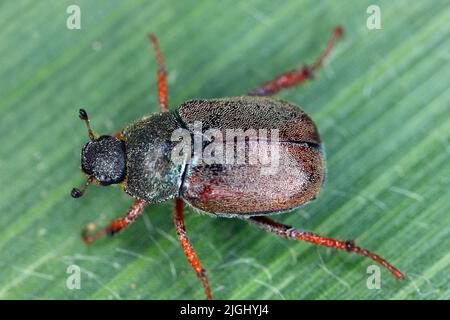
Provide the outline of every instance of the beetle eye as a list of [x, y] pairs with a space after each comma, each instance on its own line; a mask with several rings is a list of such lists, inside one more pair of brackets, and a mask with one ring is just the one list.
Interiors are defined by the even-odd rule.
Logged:
[[104, 174], [100, 174], [97, 179], [101, 184], [106, 185], [113, 184], [114, 182], [115, 181]]

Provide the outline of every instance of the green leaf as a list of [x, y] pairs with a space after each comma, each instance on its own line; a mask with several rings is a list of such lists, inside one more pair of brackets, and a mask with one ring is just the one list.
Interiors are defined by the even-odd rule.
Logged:
[[[169, 74], [169, 101], [171, 110], [186, 99], [240, 95], [284, 71], [312, 62], [324, 47], [333, 27], [339, 24], [346, 30], [327, 63], [310, 82], [277, 95], [301, 106], [316, 121], [327, 150], [327, 183], [316, 201], [285, 215], [275, 217], [281, 222], [340, 239], [356, 239], [359, 244], [384, 256], [407, 275], [406, 281], [399, 281], [382, 268], [380, 290], [367, 289], [368, 267], [374, 263], [366, 258], [282, 238], [258, 230], [238, 219], [210, 218], [188, 209], [186, 215], [187, 232], [206, 270], [216, 299], [450, 299], [450, 231], [450, 7], [448, 1], [376, 1], [381, 10], [381, 30], [369, 30], [366, 26], [368, 1], [121, 1], [76, 1], [81, 9], [81, 30], [66, 29], [67, 8], [73, 1], [2, 1], [0, 18], [0, 116], [2, 141], [0, 167], [3, 185], [0, 197], [0, 299], [204, 299], [203, 288], [188, 264], [174, 231], [171, 203], [149, 206], [143, 218], [112, 239], [103, 239], [86, 247], [78, 234], [87, 223], [106, 224], [110, 219], [123, 215], [133, 201], [118, 188], [91, 187], [83, 199], [71, 199], [70, 188], [84, 183], [79, 168], [79, 152], [88, 135], [77, 115], [80, 106], [88, 110], [93, 128], [100, 133], [111, 133], [146, 113], [158, 111], [155, 77], [156, 63], [145, 34], [152, 32], [158, 36]], [[66, 285], [68, 266], [75, 264], [81, 268], [81, 289], [69, 290]]]

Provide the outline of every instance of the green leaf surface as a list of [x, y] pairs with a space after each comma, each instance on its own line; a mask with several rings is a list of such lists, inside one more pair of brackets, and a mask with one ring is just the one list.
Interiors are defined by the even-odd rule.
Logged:
[[[81, 30], [66, 29], [67, 8], [73, 1], [1, 1], [0, 5], [0, 128], [2, 139], [0, 166], [2, 185], [0, 196], [0, 299], [204, 299], [203, 288], [186, 261], [173, 227], [171, 203], [149, 206], [143, 218], [112, 239], [103, 239], [90, 246], [83, 244], [78, 233], [90, 221], [100, 225], [125, 213], [133, 200], [116, 187], [91, 187], [83, 199], [71, 199], [70, 188], [84, 183], [79, 168], [79, 151], [88, 136], [76, 113], [81, 106], [89, 111], [93, 128], [100, 133], [111, 133], [146, 113], [158, 111], [155, 77], [156, 64], [145, 34], [153, 31], [159, 38], [169, 74], [168, 82], [170, 110], [187, 99], [240, 95], [284, 71], [312, 62], [323, 48], [334, 26], [342, 25], [346, 31], [329, 60], [311, 82], [276, 95], [300, 105], [316, 121], [327, 150], [327, 182], [317, 201], [276, 218], [281, 222], [336, 238], [351, 239], [387, 258], [408, 276], [405, 281], [398, 281], [385, 270], [381, 269], [381, 289], [367, 289], [367, 267], [374, 264], [366, 258], [282, 238], [258, 230], [240, 220], [208, 217], [187, 209], [186, 222], [188, 233], [206, 270], [216, 299], [450, 299], [450, 8], [449, 1], [247, 1], [75, 1], [81, 7]], [[368, 30], [366, 8], [372, 3], [381, 6], [381, 30]], [[67, 267], [74, 264], [81, 268], [81, 290], [71, 290], [66, 287]]]

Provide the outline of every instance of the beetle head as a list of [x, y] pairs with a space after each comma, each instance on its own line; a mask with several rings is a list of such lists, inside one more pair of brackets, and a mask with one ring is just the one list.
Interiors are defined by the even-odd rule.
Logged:
[[126, 171], [126, 160], [125, 143], [119, 139], [111, 136], [103, 135], [96, 139], [85, 144], [81, 153], [81, 167], [83, 172], [90, 176], [92, 176], [102, 185], [108, 185], [120, 183], [124, 180]]
[[91, 129], [86, 111], [80, 108], [79, 118], [85, 121], [91, 141], [87, 142], [83, 147], [81, 153], [81, 168], [84, 173], [89, 176], [83, 189], [73, 188], [71, 193], [72, 197], [77, 198], [82, 196], [91, 182], [96, 181], [100, 184], [105, 186], [122, 182], [125, 178], [126, 174], [126, 151], [125, 142], [116, 137], [104, 135], [97, 138]]

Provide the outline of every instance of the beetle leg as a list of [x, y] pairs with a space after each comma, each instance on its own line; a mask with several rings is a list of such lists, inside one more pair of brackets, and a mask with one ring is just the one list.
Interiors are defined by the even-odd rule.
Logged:
[[184, 250], [188, 260], [202, 283], [204, 287], [206, 296], [208, 300], [212, 299], [211, 292], [209, 285], [208, 280], [205, 274], [205, 270], [203, 269], [193, 247], [190, 243], [186, 233], [184, 221], [184, 201], [180, 198], [175, 198], [174, 219], [176, 228], [176, 232]]
[[384, 259], [376, 254], [363, 248], [356, 246], [353, 240], [339, 240], [318, 235], [311, 232], [300, 230], [274, 221], [266, 217], [253, 217], [248, 220], [259, 228], [279, 235], [283, 237], [300, 240], [302, 240], [324, 246], [356, 253], [366, 256], [385, 267], [395, 276], [402, 281], [405, 277], [401, 272]]
[[128, 211], [124, 217], [113, 220], [110, 224], [103, 228], [91, 234], [90, 233], [92, 228], [89, 226], [82, 231], [82, 237], [85, 243], [89, 244], [91, 243], [104, 234], [113, 235], [126, 227], [135, 220], [142, 214], [146, 204], [143, 200], [136, 200], [135, 202]]
[[155, 35], [149, 33], [148, 38], [152, 45], [154, 53], [155, 54], [158, 66], [157, 78], [158, 86], [159, 103], [160, 103], [161, 112], [167, 112], [167, 84], [166, 77], [167, 73], [165, 68], [164, 63], [163, 57]]
[[287, 88], [301, 83], [308, 79], [312, 78], [315, 72], [323, 63], [326, 57], [328, 57], [337, 39], [342, 35], [343, 29], [339, 26], [334, 29], [334, 31], [325, 49], [316, 61], [310, 66], [305, 66], [299, 69], [291, 71], [286, 72], [265, 83], [259, 87], [247, 93], [247, 95], [256, 96], [264, 96], [274, 94], [282, 90]]

